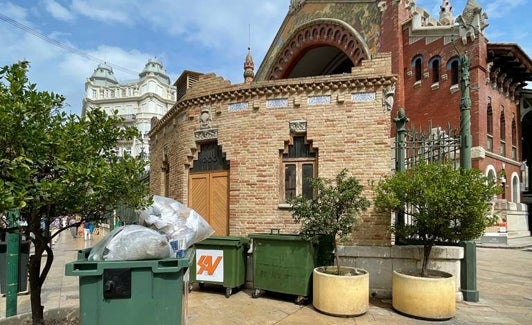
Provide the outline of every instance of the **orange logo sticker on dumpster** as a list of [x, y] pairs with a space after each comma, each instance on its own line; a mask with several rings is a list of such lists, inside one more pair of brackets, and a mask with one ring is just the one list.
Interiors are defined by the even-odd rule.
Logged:
[[200, 281], [223, 282], [223, 250], [210, 250], [196, 249], [196, 279]]

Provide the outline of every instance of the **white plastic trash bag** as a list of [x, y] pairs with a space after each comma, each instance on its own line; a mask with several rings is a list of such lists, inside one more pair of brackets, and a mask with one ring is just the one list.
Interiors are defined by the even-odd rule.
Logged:
[[209, 237], [215, 233], [214, 229], [207, 223], [203, 217], [194, 210], [177, 201], [167, 197], [154, 195], [152, 205], [139, 213], [140, 222], [156, 229], [164, 233], [172, 244], [182, 250], [190, 247], [194, 244]]
[[161, 234], [154, 230], [140, 225], [127, 225], [115, 229], [111, 232], [102, 240], [92, 248], [89, 257], [89, 261], [104, 261], [127, 260], [138, 260], [161, 259], [168, 258], [174, 255], [168, 240], [165, 235]]

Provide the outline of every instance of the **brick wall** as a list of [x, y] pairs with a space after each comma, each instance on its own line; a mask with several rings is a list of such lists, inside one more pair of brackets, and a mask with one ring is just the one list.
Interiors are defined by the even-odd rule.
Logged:
[[[403, 81], [405, 92], [405, 107], [407, 116], [410, 120], [408, 126], [418, 129], [427, 130], [429, 125], [446, 127], [448, 123], [454, 128], [460, 129], [460, 106], [461, 94], [459, 85], [452, 87], [450, 72], [445, 65], [452, 58], [467, 52], [470, 59], [470, 73], [471, 123], [472, 143], [473, 147], [480, 147], [487, 152], [487, 104], [491, 102], [493, 114], [493, 151], [482, 156], [473, 157], [473, 167], [485, 172], [487, 166], [493, 166], [498, 172], [504, 167], [508, 180], [513, 173], [519, 174], [519, 162], [521, 158], [521, 141], [519, 121], [519, 106], [517, 101], [513, 100], [502, 91], [494, 87], [488, 82], [489, 74], [487, 60], [487, 41], [481, 34], [474, 40], [469, 39], [465, 46], [460, 39], [455, 43], [456, 47], [443, 38], [419, 38], [413, 41], [409, 36], [410, 31], [407, 23], [403, 29], [404, 49], [404, 62], [405, 72]], [[432, 74], [428, 62], [434, 55], [439, 55], [441, 59], [440, 74], [440, 81], [436, 87], [432, 81]], [[422, 74], [421, 82], [416, 85], [413, 68], [410, 61], [417, 55], [423, 55]], [[505, 114], [505, 151], [501, 154], [500, 117], [503, 109]], [[515, 149], [517, 153], [517, 160], [512, 158], [512, 118], [516, 119], [518, 133], [516, 137]], [[511, 189], [507, 186], [505, 197], [510, 198]]]
[[[229, 86], [213, 75], [201, 78], [184, 98], [152, 129], [151, 148], [151, 190], [153, 194], [162, 194], [163, 172], [163, 151], [167, 152], [169, 171], [169, 196], [187, 204], [188, 196], [188, 170], [197, 158], [199, 145], [195, 142], [194, 131], [200, 128], [199, 116], [202, 109], [209, 108], [212, 120], [209, 126], [218, 129], [217, 141], [230, 164], [229, 219], [229, 235], [240, 235], [268, 231], [272, 228], [280, 228], [282, 233], [296, 233], [300, 227], [293, 222], [289, 211], [280, 207], [279, 197], [281, 165], [280, 152], [290, 137], [289, 121], [303, 119], [307, 121], [307, 139], [319, 150], [318, 167], [318, 176], [331, 178], [344, 167], [349, 169], [365, 187], [364, 194], [371, 200], [374, 195], [367, 184], [390, 172], [392, 162], [390, 132], [390, 113], [382, 109], [382, 88], [397, 79], [391, 73], [391, 55], [384, 54], [366, 62], [350, 74], [259, 82], [246, 85]], [[377, 213], [371, 208], [361, 218], [358, 230], [352, 236], [352, 243], [371, 245], [390, 245], [390, 235], [387, 230], [390, 224], [390, 216]], [[267, 108], [266, 100], [288, 98], [288, 108]], [[309, 105], [307, 99], [313, 96], [330, 96], [331, 104]], [[376, 97], [368, 101], [352, 101], [352, 93], [371, 93]], [[228, 108], [230, 104], [248, 102], [248, 109], [231, 112]], [[212, 87], [213, 82], [218, 84], [220, 88]]]

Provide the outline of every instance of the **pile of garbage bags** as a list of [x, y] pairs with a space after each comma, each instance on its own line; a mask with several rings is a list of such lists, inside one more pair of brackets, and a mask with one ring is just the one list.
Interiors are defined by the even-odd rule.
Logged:
[[194, 210], [173, 199], [161, 196], [154, 196], [152, 205], [139, 213], [139, 225], [128, 225], [116, 228], [91, 249], [88, 259], [92, 261], [133, 260], [160, 259], [172, 257], [183, 257], [186, 250], [196, 243], [214, 234], [214, 229]]

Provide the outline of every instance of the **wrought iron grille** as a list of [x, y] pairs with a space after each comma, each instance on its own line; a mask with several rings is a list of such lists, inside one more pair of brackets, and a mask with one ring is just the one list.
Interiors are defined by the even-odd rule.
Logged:
[[[411, 168], [422, 162], [432, 163], [437, 162], [452, 162], [455, 168], [459, 168], [460, 162], [460, 133], [458, 129], [454, 129], [449, 126], [445, 128], [429, 126], [428, 130], [424, 132], [423, 131], [414, 129], [406, 130], [403, 142], [397, 141], [400, 137], [396, 136], [395, 149], [396, 155], [395, 159], [402, 159], [399, 157], [404, 157], [403, 164], [397, 164], [396, 168], [400, 170]], [[404, 214], [395, 214], [395, 224], [403, 223], [407, 225], [413, 222], [413, 216], [407, 212]], [[415, 236], [408, 238], [392, 238], [397, 244], [415, 244], [418, 238]], [[406, 211], [414, 207], [407, 207]]]
[[413, 129], [407, 130], [405, 142], [402, 145], [396, 142], [396, 149], [405, 151], [405, 158], [404, 165], [406, 169], [412, 167], [421, 162], [440, 162], [451, 161], [457, 169], [460, 163], [460, 134], [458, 129], [452, 129], [449, 125], [446, 129], [439, 127], [433, 128], [431, 125], [428, 130], [424, 132], [420, 130]]

